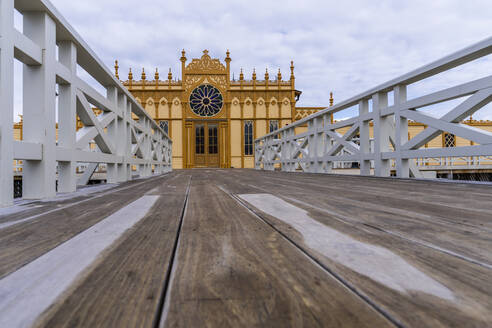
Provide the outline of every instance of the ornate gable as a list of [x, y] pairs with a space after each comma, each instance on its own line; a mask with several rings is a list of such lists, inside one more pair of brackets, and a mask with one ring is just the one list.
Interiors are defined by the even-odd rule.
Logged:
[[226, 74], [226, 67], [221, 63], [219, 59], [212, 59], [208, 54], [208, 50], [204, 50], [203, 53], [204, 53], [200, 59], [193, 59], [191, 63], [186, 66], [185, 71], [186, 74]]

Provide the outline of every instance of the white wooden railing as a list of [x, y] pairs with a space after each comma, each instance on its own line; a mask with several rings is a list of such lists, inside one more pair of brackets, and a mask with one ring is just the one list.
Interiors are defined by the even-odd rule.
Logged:
[[[149, 176], [171, 170], [171, 140], [96, 55], [48, 0], [0, 0], [0, 206], [11, 205], [13, 196], [13, 160], [22, 160], [23, 188], [23, 197], [29, 199], [49, 198], [55, 196], [56, 178], [58, 178], [58, 192], [71, 192], [76, 190], [76, 162], [107, 163], [107, 181], [111, 183], [126, 181], [132, 178], [132, 168], [137, 167], [140, 176]], [[14, 58], [23, 64], [23, 141], [13, 141]], [[93, 84], [80, 77], [82, 71], [80, 67], [107, 91], [102, 95]], [[14, 7], [22, 17], [22, 32], [14, 27]], [[77, 118], [84, 126], [77, 130]], [[98, 147], [88, 147], [92, 140]], [[96, 114], [93, 107], [100, 109], [102, 113]], [[58, 122], [58, 138], [56, 127]]]
[[[492, 156], [492, 133], [459, 123], [488, 104], [492, 98], [492, 75], [408, 100], [407, 93], [408, 86], [492, 53], [492, 37], [367, 91], [361, 94], [298, 121], [255, 140], [255, 169], [272, 170], [279, 168], [283, 171], [301, 171], [314, 173], [331, 172], [335, 162], [359, 162], [361, 175], [390, 176], [393, 161], [398, 177], [423, 177], [414, 160], [423, 158]], [[473, 146], [442, 148], [420, 148], [444, 132], [447, 132], [474, 142]], [[425, 109], [417, 111], [417, 109], [466, 96], [468, 98], [439, 118], [426, 114]], [[408, 120], [419, 122], [427, 126], [423, 131], [408, 140]], [[332, 114], [345, 110], [354, 112], [354, 108], [358, 109], [358, 113], [344, 120], [331, 123]], [[388, 106], [388, 95], [392, 91], [395, 100], [392, 105]], [[370, 124], [373, 124], [374, 144], [371, 148]], [[300, 129], [307, 124], [307, 131], [296, 135], [296, 128]], [[359, 135], [359, 142], [355, 143], [353, 138]], [[339, 132], [342, 128], [346, 130], [343, 135]]]

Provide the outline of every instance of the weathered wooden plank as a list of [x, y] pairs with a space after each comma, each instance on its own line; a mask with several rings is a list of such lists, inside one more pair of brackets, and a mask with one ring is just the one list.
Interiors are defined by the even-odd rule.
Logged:
[[331, 213], [337, 213], [348, 220], [382, 229], [410, 239], [445, 249], [475, 261], [483, 263], [492, 267], [492, 255], [488, 250], [492, 236], [492, 231], [477, 226], [460, 223], [457, 219], [437, 205], [413, 203], [415, 210], [410, 207], [402, 205], [406, 200], [379, 196], [373, 194], [367, 195], [367, 200], [356, 192], [351, 192], [345, 197], [342, 191], [326, 193], [326, 187], [309, 185], [310, 192], [306, 193], [306, 188], [294, 181], [282, 182], [277, 179], [273, 182], [264, 181], [260, 182], [272, 190], [278, 189], [283, 194], [288, 189], [286, 196], [301, 201], [307, 202], [315, 207], [320, 207]]
[[0, 264], [0, 278], [15, 270], [76, 235], [140, 197], [145, 192], [161, 184], [163, 180], [173, 176], [169, 175], [141, 184], [135, 182], [135, 187], [109, 194], [103, 197], [97, 198], [35, 218], [36, 219], [5, 228], [0, 230]]
[[[362, 274], [333, 259], [321, 250], [312, 247], [303, 235], [283, 220], [263, 212], [263, 216], [321, 262], [324, 263], [390, 311], [390, 313], [409, 326], [486, 326], [492, 322], [492, 317], [488, 309], [492, 308], [492, 284], [490, 280], [492, 270], [424, 246], [374, 228], [367, 224], [369, 219], [371, 223], [397, 229], [401, 215], [383, 215], [390, 210], [386, 206], [384, 197], [372, 199], [373, 205], [369, 208], [362, 205], [357, 206], [349, 201], [344, 204], [341, 200], [336, 206], [332, 206], [331, 193], [326, 193], [326, 189], [320, 187], [331, 183], [331, 176], [318, 176], [318, 189], [314, 184], [300, 189], [295, 182], [301, 180], [296, 175], [272, 174], [276, 179], [269, 180], [267, 176], [236, 171], [232, 176], [220, 175], [221, 183], [236, 193], [268, 193], [280, 196], [309, 215], [314, 221], [306, 226], [320, 224], [319, 231], [326, 227], [350, 237], [356, 246], [345, 250], [347, 256], [352, 256], [359, 251], [356, 241], [369, 245], [383, 247], [397, 256], [395, 261], [380, 266], [383, 271], [392, 270], [401, 257], [408, 265], [428, 276], [434, 281], [434, 286], [428, 286], [429, 293], [397, 290]], [[456, 235], [449, 234], [445, 231], [440, 231], [430, 222], [414, 219], [415, 228], [406, 231], [408, 237], [418, 239], [424, 230], [434, 233], [438, 243], [449, 237], [451, 243], [456, 240]], [[453, 294], [450, 299], [430, 295], [435, 286], [443, 287]], [[492, 247], [492, 238], [483, 237], [478, 248], [482, 247], [484, 252]], [[472, 236], [461, 240], [470, 245], [476, 241]], [[366, 255], [375, 262], [378, 256], [368, 250]], [[351, 196], [350, 187], [346, 187], [347, 201]], [[418, 281], [417, 277], [410, 275], [406, 279]], [[393, 185], [389, 183], [386, 190], [392, 191]], [[325, 236], [319, 236], [318, 240], [331, 239]], [[363, 258], [354, 261], [364, 264]], [[344, 195], [341, 191], [332, 195]], [[434, 211], [439, 212], [439, 205]], [[444, 238], [438, 239], [442, 233]], [[454, 197], [460, 197], [458, 192]], [[344, 256], [342, 251], [339, 256]]]
[[120, 327], [152, 327], [153, 323], [160, 308], [160, 301], [166, 273], [169, 268], [170, 260], [184, 203], [187, 187], [190, 177], [185, 175], [181, 175], [176, 178], [172, 178], [146, 193], [150, 195], [160, 195], [158, 202], [142, 221], [124, 236], [114, 248], [100, 260], [99, 264], [85, 277], [78, 283], [67, 297], [59, 300], [39, 321], [38, 327], [105, 327], [109, 326]]
[[315, 264], [276, 232], [254, 216], [213, 184], [218, 175], [198, 171], [193, 173], [193, 182], [178, 251], [175, 271], [166, 300], [162, 327], [255, 327], [259, 326], [278, 327], [302, 326], [311, 327], [378, 327], [391, 326], [388, 321], [360, 298]]

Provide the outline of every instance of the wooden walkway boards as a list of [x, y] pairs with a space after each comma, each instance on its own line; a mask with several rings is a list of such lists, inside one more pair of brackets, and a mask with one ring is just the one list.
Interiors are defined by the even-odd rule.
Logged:
[[491, 327], [492, 321], [492, 185], [487, 185], [297, 173], [265, 172], [251, 170], [197, 169], [181, 170], [144, 180], [138, 180], [56, 201], [31, 203], [0, 213], [0, 327], [370, 327]]

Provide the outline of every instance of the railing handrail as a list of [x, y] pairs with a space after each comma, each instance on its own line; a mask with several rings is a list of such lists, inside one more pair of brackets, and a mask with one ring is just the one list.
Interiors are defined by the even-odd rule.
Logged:
[[[74, 192], [78, 183], [85, 184], [89, 179], [94, 169], [101, 163], [106, 163], [108, 184], [132, 180], [134, 167], [142, 178], [172, 170], [172, 142], [167, 134], [102, 61], [76, 31], [48, 0], [0, 0], [0, 7], [0, 98], [0, 129], [2, 136], [0, 140], [0, 207], [12, 204], [13, 160], [23, 160], [23, 197], [31, 199], [50, 198], [56, 195], [55, 179], [60, 192]], [[22, 63], [24, 77], [22, 81], [23, 107], [23, 140], [13, 140], [14, 59]], [[77, 162], [89, 162], [91, 167], [81, 178], [76, 175]], [[22, 32], [16, 29], [14, 22], [15, 9], [23, 16]], [[84, 71], [103, 88], [96, 86], [86, 78]], [[77, 129], [77, 122], [83, 125]]]
[[435, 75], [466, 63], [488, 55], [492, 52], [492, 37], [489, 37], [468, 47], [455, 52], [442, 58], [388, 81], [348, 99], [304, 118], [261, 137], [256, 139], [255, 142], [259, 141], [267, 137], [274, 135], [291, 128], [302, 125], [314, 118], [327, 114], [333, 114], [356, 105], [362, 100], [370, 99], [374, 93], [391, 91], [395, 86], [411, 84]]
[[[57, 28], [57, 39], [60, 40], [63, 36], [63, 41], [72, 41], [77, 47], [77, 60], [80, 66], [84, 68], [90, 75], [98, 77], [98, 82], [107, 84], [105, 86], [113, 85], [117, 87], [118, 91], [125, 94], [135, 107], [135, 114], [146, 116], [150, 121], [153, 127], [161, 131], [164, 135], [168, 136], [166, 132], [160, 128], [160, 127], [122, 83], [117, 79], [111, 71], [102, 61], [71, 25], [54, 6], [49, 0], [15, 0], [15, 7], [19, 12], [28, 11], [45, 11], [55, 21]], [[92, 60], [92, 63], [87, 62]]]

